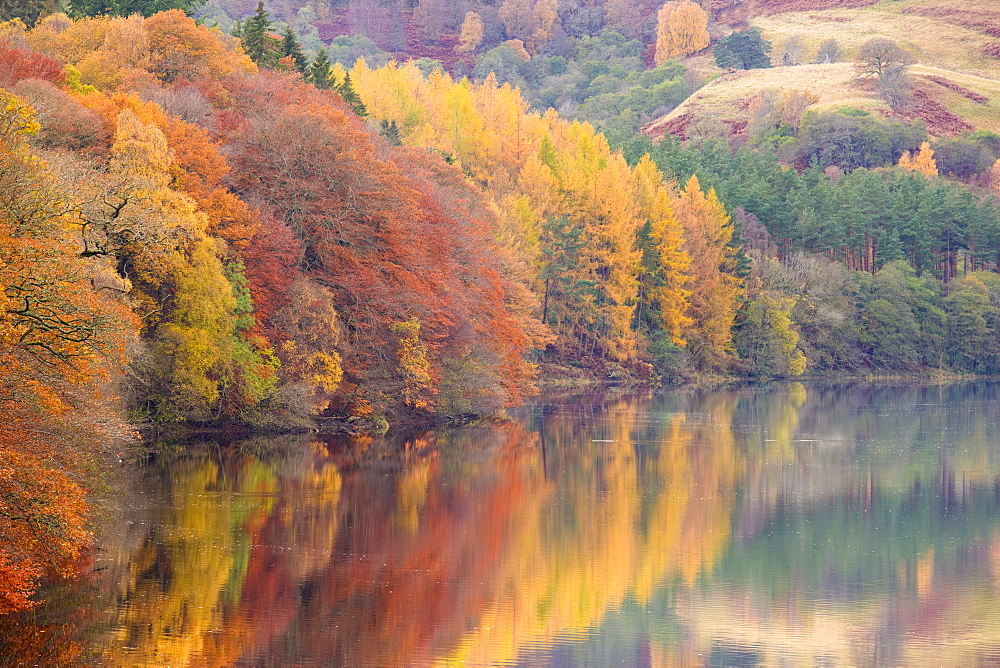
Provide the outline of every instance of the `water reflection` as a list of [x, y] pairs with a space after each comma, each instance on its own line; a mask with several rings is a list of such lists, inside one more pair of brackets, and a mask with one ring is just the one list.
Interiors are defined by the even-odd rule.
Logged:
[[[77, 627], [76, 652], [106, 665], [532, 665], [977, 664], [1000, 660], [1000, 386], [988, 384], [809, 387], [798, 384], [660, 396], [606, 394], [549, 396], [508, 423], [399, 438], [328, 441], [297, 438], [168, 449], [138, 472], [115, 538], [99, 555], [94, 576], [28, 615], [0, 622], [0, 638]], [[43, 657], [42, 649], [23, 647], [21, 659]], [[83, 590], [94, 604], [81, 605]]]

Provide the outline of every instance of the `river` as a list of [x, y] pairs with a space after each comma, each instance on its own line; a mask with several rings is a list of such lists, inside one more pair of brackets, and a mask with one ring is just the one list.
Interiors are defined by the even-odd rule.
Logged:
[[537, 666], [794, 665], [973, 665], [1000, 662], [1000, 384], [981, 383], [929, 385], [788, 384], [654, 395], [627, 393], [548, 393], [501, 422], [467, 428], [363, 438], [265, 437], [245, 441], [157, 444], [158, 454], [122, 472], [122, 493], [110, 497], [97, 550], [84, 578], [45, 590], [45, 602], [28, 614], [0, 619], [0, 665], [217, 666], [320, 666], [505, 665]]

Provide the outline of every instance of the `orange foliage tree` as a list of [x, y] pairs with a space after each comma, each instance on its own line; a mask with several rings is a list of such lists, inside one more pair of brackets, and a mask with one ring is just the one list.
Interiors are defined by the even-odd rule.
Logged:
[[736, 250], [731, 244], [733, 231], [731, 220], [712, 188], [704, 194], [696, 176], [692, 176], [683, 190], [677, 194], [672, 203], [674, 211], [685, 230], [685, 248], [691, 260], [690, 271], [692, 279], [686, 286], [691, 292], [689, 314], [694, 320], [685, 338], [697, 362], [704, 366], [720, 369], [725, 367], [732, 354], [732, 328], [743, 292], [741, 281], [734, 275]]
[[[436, 155], [398, 150], [381, 159], [387, 147], [375, 145], [335, 95], [290, 80], [262, 76], [254, 80], [243, 80], [230, 93], [247, 113], [243, 127], [229, 136], [227, 144], [234, 162], [233, 180], [241, 194], [261, 198], [304, 243], [303, 269], [334, 292], [342, 325], [340, 352], [343, 360], [345, 401], [359, 396], [377, 406], [388, 407], [403, 399], [411, 406], [432, 406], [440, 410], [461, 410], [462, 400], [450, 408], [435, 399], [449, 380], [488, 384], [499, 404], [516, 403], [529, 387], [530, 369], [521, 357], [527, 342], [506, 304], [512, 294], [488, 238], [489, 212], [480, 206], [471, 212], [449, 194], [476, 197], [455, 171]], [[400, 362], [401, 339], [392, 328], [415, 319], [419, 324], [420, 345], [426, 346], [430, 367], [419, 389], [407, 380], [413, 375]], [[481, 375], [450, 372], [452, 367], [474, 358], [482, 362]], [[459, 398], [476, 394], [465, 388], [449, 392]], [[269, 100], [268, 90], [281, 90]]]
[[113, 417], [112, 397], [106, 394], [109, 369], [123, 362], [121, 355], [132, 321], [115, 288], [115, 281], [105, 282], [106, 263], [81, 257], [73, 231], [72, 193], [61, 190], [44, 164], [30, 152], [25, 137], [38, 131], [31, 108], [0, 89], [0, 410], [4, 417], [0, 424], [0, 614], [31, 606], [29, 597], [40, 577], [49, 574], [69, 574], [90, 537], [86, 529], [85, 470], [96, 443], [109, 442], [128, 433]]

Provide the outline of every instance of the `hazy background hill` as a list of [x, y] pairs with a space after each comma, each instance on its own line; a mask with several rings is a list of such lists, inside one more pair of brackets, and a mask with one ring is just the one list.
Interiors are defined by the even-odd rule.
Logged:
[[[717, 18], [722, 22], [759, 27], [763, 37], [771, 43], [774, 68], [730, 72], [717, 67], [710, 52], [689, 57], [684, 64], [718, 77], [674, 110], [645, 127], [654, 138], [670, 133], [683, 137], [710, 135], [739, 134], [751, 120], [754, 96], [791, 89], [808, 90], [819, 97], [809, 108], [815, 110], [852, 107], [909, 121], [923, 119], [931, 136], [952, 136], [972, 130], [1000, 131], [1000, 116], [995, 101], [1000, 90], [1000, 5], [988, 1], [918, 0], [875, 3], [847, 0], [840, 2], [773, 2], [717, 3]], [[871, 90], [858, 84], [852, 62], [861, 45], [876, 36], [893, 39], [917, 61], [910, 69], [912, 87], [909, 101], [895, 112]], [[823, 42], [834, 39], [841, 45], [841, 63], [820, 64], [817, 52]], [[792, 66], [780, 66], [785, 53], [790, 54]]]

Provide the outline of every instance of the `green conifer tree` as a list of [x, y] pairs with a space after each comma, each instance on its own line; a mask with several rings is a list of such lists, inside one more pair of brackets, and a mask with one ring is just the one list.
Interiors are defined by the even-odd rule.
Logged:
[[290, 26], [287, 26], [283, 34], [282, 47], [282, 56], [289, 56], [293, 59], [296, 70], [303, 74], [307, 71], [308, 65], [308, 61], [303, 52], [300, 44], [295, 33]]
[[382, 134], [390, 145], [395, 146], [402, 146], [402, 141], [398, 126], [395, 120], [389, 121], [383, 120], [381, 124], [382, 126]]
[[330, 89], [334, 85], [332, 68], [325, 49], [321, 49], [314, 58], [312, 62], [309, 66], [306, 73], [306, 80], [321, 89]]
[[358, 116], [363, 118], [368, 115], [367, 110], [360, 97], [355, 90], [350, 79], [350, 75], [346, 74], [343, 82], [336, 87], [337, 91], [341, 96], [345, 103], [347, 103]]
[[278, 41], [269, 34], [272, 23], [269, 14], [264, 8], [264, 0], [258, 0], [258, 5], [255, 14], [237, 26], [235, 33], [242, 41], [247, 55], [260, 66], [272, 68], [277, 65], [280, 53]]

